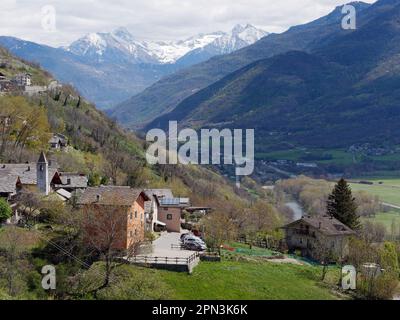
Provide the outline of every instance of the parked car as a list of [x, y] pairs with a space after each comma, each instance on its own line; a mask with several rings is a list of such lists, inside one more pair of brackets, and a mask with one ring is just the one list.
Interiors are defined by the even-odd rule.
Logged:
[[183, 241], [185, 243], [187, 241], [193, 241], [198, 242], [204, 244], [206, 243], [200, 238], [193, 235], [189, 235], [191, 236], [186, 236]]
[[198, 239], [186, 239], [184, 242], [184, 246], [188, 244], [197, 244], [201, 246], [206, 246], [206, 244], [200, 240]]
[[196, 251], [205, 251], [207, 248], [205, 244], [203, 244], [196, 242], [188, 242], [184, 245], [187, 250]]
[[192, 233], [185, 233], [180, 236], [180, 240], [183, 242], [184, 241], [186, 237], [190, 236], [194, 236], [193, 235]]

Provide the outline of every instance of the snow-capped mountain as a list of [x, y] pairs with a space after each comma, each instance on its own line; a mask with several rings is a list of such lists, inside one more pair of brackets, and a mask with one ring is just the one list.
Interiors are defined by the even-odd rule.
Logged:
[[92, 33], [74, 42], [69, 47], [55, 48], [11, 37], [0, 37], [0, 45], [4, 46], [17, 56], [30, 61], [35, 61], [48, 70], [60, 81], [74, 85], [85, 97], [96, 103], [99, 108], [109, 108], [141, 92], [162, 78], [176, 72], [185, 67], [205, 61], [217, 55], [231, 52], [253, 43], [268, 34], [250, 25], [242, 26], [238, 25], [230, 32], [218, 32], [207, 34], [202, 34], [185, 40], [175, 41], [138, 41], [124, 28], [120, 28], [108, 33]]
[[71, 44], [66, 50], [74, 54], [99, 63], [109, 61], [127, 61], [136, 63], [155, 64], [173, 64], [189, 55], [193, 61], [194, 52], [207, 58], [216, 55], [229, 53], [254, 43], [269, 34], [268, 33], [249, 24], [244, 26], [240, 25], [235, 26], [230, 32], [218, 32], [207, 34], [201, 34], [185, 40], [175, 41], [138, 41], [124, 28], [119, 28], [110, 33], [91, 33]]

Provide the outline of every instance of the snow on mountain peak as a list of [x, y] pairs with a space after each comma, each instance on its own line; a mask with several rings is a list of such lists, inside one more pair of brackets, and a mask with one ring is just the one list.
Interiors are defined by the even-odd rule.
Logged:
[[[122, 27], [116, 29], [110, 33], [91, 33], [71, 44], [67, 50], [75, 54], [100, 62], [108, 55], [108, 59], [130, 59], [134, 62], [139, 63], [146, 63], [167, 64], [174, 63], [191, 52], [201, 50], [206, 50], [211, 53], [216, 55], [229, 53], [252, 44], [268, 34], [268, 33], [249, 24], [245, 25], [238, 24], [233, 28], [231, 32], [218, 32], [207, 34], [202, 34], [183, 40], [166, 42], [162, 41], [157, 42], [151, 41], [137, 41], [127, 29]], [[120, 57], [117, 56], [119, 51]]]

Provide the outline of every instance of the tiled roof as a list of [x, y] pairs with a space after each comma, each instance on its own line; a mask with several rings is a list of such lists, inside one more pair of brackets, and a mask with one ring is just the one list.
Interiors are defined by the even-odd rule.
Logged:
[[18, 177], [14, 176], [0, 176], [0, 193], [14, 193], [16, 190], [16, 186], [18, 179]]
[[146, 199], [144, 200], [149, 200], [145, 193], [144, 193], [142, 189], [134, 189], [130, 187], [118, 186], [102, 186], [97, 188], [92, 187], [85, 190], [81, 195], [77, 201], [78, 205], [84, 205], [93, 204], [108, 205], [131, 206], [138, 198], [142, 193]]
[[293, 228], [298, 224], [302, 222], [320, 230], [323, 234], [330, 235], [352, 235], [356, 232], [338, 220], [330, 216], [326, 215], [319, 216], [306, 216], [299, 220], [293, 222], [289, 224], [284, 227], [285, 229], [289, 228]]
[[145, 192], [148, 197], [153, 197], [151, 196], [156, 195], [159, 199], [164, 198], [174, 198], [173, 194], [171, 190], [172, 189], [146, 189]]
[[62, 184], [60, 185], [55, 185], [56, 188], [60, 187], [61, 188], [87, 188], [88, 184], [88, 180], [87, 176], [76, 173], [67, 173], [61, 172], [59, 173]]
[[[25, 185], [37, 185], [37, 167], [36, 163], [29, 163], [27, 164], [0, 164], [0, 178], [9, 177], [15, 178], [19, 177], [22, 184]], [[49, 179], [51, 180], [54, 175], [57, 171], [57, 169], [49, 166]]]
[[60, 142], [64, 144], [66, 144], [68, 140], [67, 137], [61, 134], [53, 134], [53, 135], [49, 141], [49, 143], [55, 143], [53, 144]]

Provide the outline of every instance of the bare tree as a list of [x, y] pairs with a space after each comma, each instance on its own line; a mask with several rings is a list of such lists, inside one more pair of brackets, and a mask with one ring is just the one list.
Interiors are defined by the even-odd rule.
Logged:
[[24, 217], [25, 222], [28, 224], [34, 224], [36, 220], [37, 215], [40, 213], [40, 209], [42, 205], [42, 199], [40, 195], [34, 193], [28, 192], [21, 192], [17, 197], [17, 201], [19, 210]]
[[313, 251], [315, 256], [320, 262], [322, 266], [321, 281], [325, 280], [328, 269], [329, 264], [336, 259], [338, 259], [338, 257], [334, 257], [333, 251], [329, 241], [328, 240], [328, 239], [321, 238], [316, 240], [313, 245]]
[[128, 214], [127, 207], [119, 206], [106, 206], [94, 204], [83, 209], [82, 214], [83, 237], [84, 243], [87, 243], [88, 247], [96, 252], [105, 263], [105, 269], [103, 278], [100, 285], [91, 291], [95, 296], [98, 291], [108, 287], [110, 283], [113, 270], [122, 264], [115, 261], [123, 256], [126, 260], [137, 254], [141, 241], [132, 241], [127, 244], [127, 226]]
[[221, 254], [221, 247], [225, 241], [234, 240], [237, 236], [237, 230], [235, 225], [231, 218], [226, 213], [222, 212], [214, 212], [206, 217], [203, 222], [205, 229], [206, 235], [206, 239], [210, 247], [214, 248], [218, 248], [219, 254]]
[[108, 149], [106, 151], [106, 155], [108, 160], [109, 160], [105, 168], [106, 173], [112, 180], [114, 185], [118, 184], [117, 183], [118, 173], [120, 171], [121, 167], [126, 159], [125, 160], [124, 154], [121, 150], [121, 146], [119, 140], [118, 142], [117, 138], [114, 138], [110, 141]]

